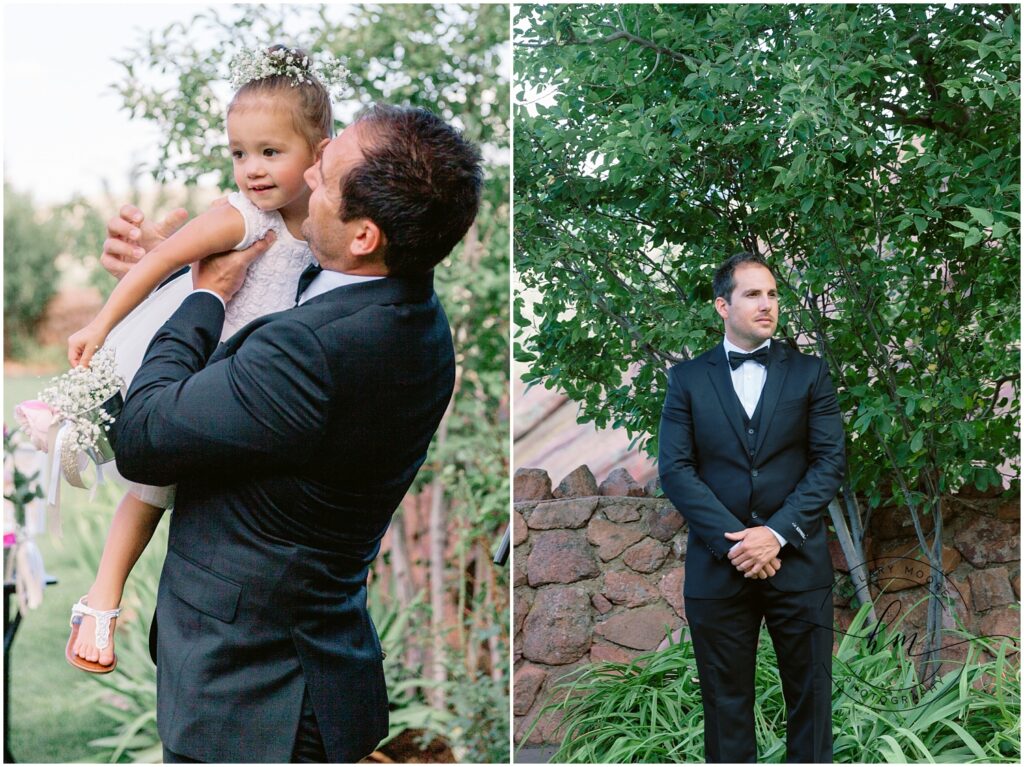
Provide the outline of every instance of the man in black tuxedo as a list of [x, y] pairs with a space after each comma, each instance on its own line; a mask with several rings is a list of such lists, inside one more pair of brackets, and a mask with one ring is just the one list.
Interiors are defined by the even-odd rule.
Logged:
[[743, 252], [725, 261], [714, 276], [715, 306], [726, 328], [724, 343], [671, 369], [659, 436], [659, 471], [664, 492], [689, 523], [684, 595], [686, 615], [697, 662], [705, 716], [705, 755], [708, 762], [755, 762], [757, 758], [753, 712], [756, 647], [762, 618], [766, 623], [776, 649], [787, 712], [787, 759], [791, 762], [832, 762], [831, 710], [832, 572], [824, 515], [842, 480], [845, 469], [843, 424], [825, 361], [798, 352], [771, 338], [779, 319], [776, 281], [762, 258]]
[[[145, 483], [179, 485], [157, 604], [158, 725], [168, 762], [354, 762], [368, 754], [387, 733], [388, 714], [381, 648], [366, 608], [366, 577], [390, 519], [416, 474], [454, 389], [454, 357], [448, 321], [433, 289], [433, 269], [464, 235], [477, 213], [482, 182], [479, 151], [430, 112], [377, 105], [325, 146], [321, 161], [305, 173], [312, 193], [304, 234], [323, 271], [300, 281], [298, 307], [256, 320], [218, 347], [226, 301], [238, 290], [254, 252], [227, 254], [204, 261], [193, 271], [195, 291], [157, 334], [134, 381], [117, 424], [118, 467], [126, 477]], [[105, 261], [134, 258], [127, 220], [111, 221]], [[141, 212], [129, 208], [125, 217], [140, 225]]]

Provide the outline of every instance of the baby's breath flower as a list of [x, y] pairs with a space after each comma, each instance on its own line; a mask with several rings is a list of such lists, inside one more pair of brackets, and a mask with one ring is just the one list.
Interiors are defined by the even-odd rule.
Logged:
[[109, 426], [115, 419], [103, 409], [96, 409], [120, 390], [124, 383], [123, 378], [117, 373], [113, 348], [103, 347], [93, 355], [89, 368], [75, 367], [53, 380], [52, 385], [40, 392], [39, 399], [52, 407], [69, 426], [67, 438], [70, 446], [85, 452], [96, 447], [101, 435], [101, 424]]
[[323, 54], [319, 60], [311, 61], [308, 56], [283, 48], [268, 50], [243, 50], [234, 56], [229, 64], [231, 84], [236, 90], [250, 82], [275, 76], [284, 76], [290, 78], [293, 86], [302, 83], [313, 83], [316, 79], [328, 89], [347, 84], [348, 70], [343, 61], [328, 54]]

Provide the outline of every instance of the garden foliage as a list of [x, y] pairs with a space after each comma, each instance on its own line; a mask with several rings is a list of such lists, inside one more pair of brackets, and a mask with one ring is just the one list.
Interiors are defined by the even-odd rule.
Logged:
[[32, 344], [32, 334], [48, 302], [55, 292], [55, 260], [60, 251], [60, 240], [54, 220], [42, 220], [30, 197], [4, 184], [3, 248], [4, 252], [4, 340], [5, 356], [25, 353]]
[[[834, 762], [838, 763], [1019, 762], [1021, 698], [1019, 642], [971, 639], [963, 665], [950, 665], [939, 682], [930, 688], [920, 685], [915, 667], [898, 635], [899, 623], [881, 630], [871, 642], [865, 604], [841, 638], [832, 669]], [[663, 651], [646, 654], [627, 664], [606, 663], [590, 665], [563, 682], [545, 711], [564, 711], [562, 743], [551, 762], [603, 764], [614, 763], [698, 763], [703, 761], [703, 712], [692, 644], [685, 638]], [[756, 669], [755, 728], [760, 762], [785, 762], [785, 705], [773, 646], [765, 632], [759, 646]]]

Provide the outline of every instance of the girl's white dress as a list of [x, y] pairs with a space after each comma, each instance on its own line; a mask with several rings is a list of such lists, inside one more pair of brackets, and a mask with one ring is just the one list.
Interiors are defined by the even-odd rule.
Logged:
[[[292, 307], [299, 278], [304, 268], [314, 261], [306, 242], [296, 239], [289, 233], [279, 212], [261, 210], [241, 193], [235, 192], [228, 196], [228, 202], [240, 212], [245, 222], [245, 236], [233, 249], [242, 251], [272, 229], [278, 237], [273, 245], [249, 267], [242, 287], [227, 304], [221, 341], [225, 340], [251, 321], [264, 315]], [[106, 343], [114, 348], [116, 367], [128, 386], [140, 366], [146, 350], [155, 334], [193, 289], [191, 273], [185, 273], [155, 291], [111, 331]], [[130, 492], [148, 504], [165, 509], [173, 504], [174, 486], [156, 487], [126, 481]]]

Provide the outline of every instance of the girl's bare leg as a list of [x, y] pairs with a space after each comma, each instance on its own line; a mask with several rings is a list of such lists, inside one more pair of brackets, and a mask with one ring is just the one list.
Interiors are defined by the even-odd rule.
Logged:
[[[115, 609], [120, 603], [124, 585], [132, 568], [150, 540], [164, 510], [145, 503], [130, 493], [125, 495], [115, 512], [102, 555], [96, 578], [88, 593], [87, 604], [97, 610]], [[76, 656], [109, 666], [114, 660], [113, 632], [116, 619], [111, 619], [111, 640], [102, 651], [95, 645], [95, 619], [89, 616], [83, 616], [78, 638], [73, 650]]]

